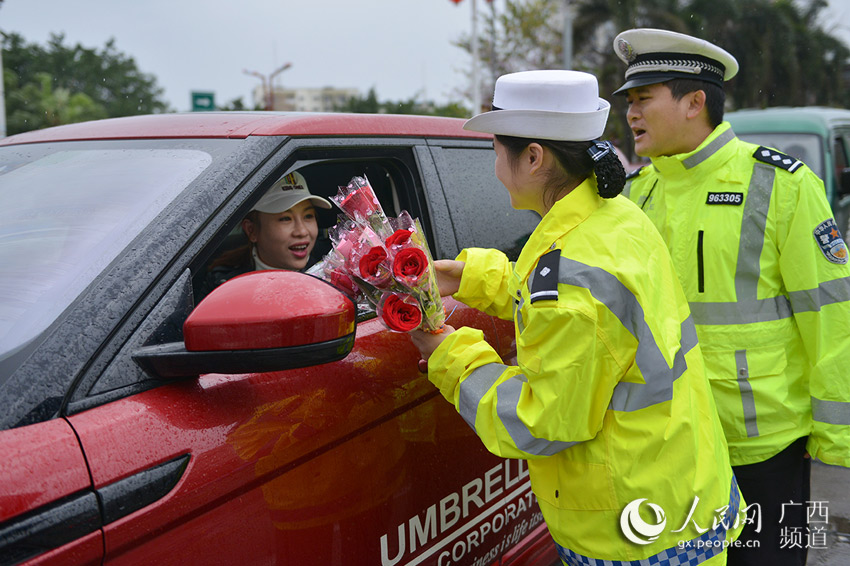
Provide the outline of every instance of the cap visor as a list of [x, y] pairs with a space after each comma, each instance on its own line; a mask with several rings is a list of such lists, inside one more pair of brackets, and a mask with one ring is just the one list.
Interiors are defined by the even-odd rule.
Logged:
[[592, 112], [576, 113], [553, 112], [538, 110], [497, 110], [477, 115], [465, 122], [463, 128], [471, 131], [526, 138], [559, 141], [586, 141], [596, 139], [603, 134], [611, 104], [600, 98], [600, 109]]
[[647, 76], [637, 77], [629, 80], [612, 94], [625, 94], [629, 89], [644, 86], [663, 83], [675, 78], [669, 75], [653, 75]]

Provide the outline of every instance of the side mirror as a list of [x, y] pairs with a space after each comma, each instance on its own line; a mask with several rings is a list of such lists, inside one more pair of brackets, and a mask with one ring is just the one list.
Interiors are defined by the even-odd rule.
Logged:
[[327, 363], [342, 359], [351, 351], [354, 342], [356, 309], [352, 301], [334, 287], [318, 278], [292, 271], [257, 271], [235, 277], [212, 291], [189, 315], [183, 326], [184, 342], [145, 346], [135, 351], [132, 357], [137, 364], [156, 379], [195, 376], [206, 373], [255, 373], [284, 370]]

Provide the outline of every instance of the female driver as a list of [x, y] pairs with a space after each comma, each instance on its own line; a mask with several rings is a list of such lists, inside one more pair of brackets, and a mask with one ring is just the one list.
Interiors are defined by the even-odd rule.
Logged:
[[725, 564], [725, 548], [741, 531], [736, 522], [742, 504], [730, 466], [689, 310], [666, 248], [657, 231], [635, 205], [620, 195], [626, 176], [611, 144], [597, 141], [605, 126], [610, 105], [599, 97], [595, 76], [575, 71], [530, 71], [500, 76], [495, 87], [493, 110], [471, 118], [464, 128], [495, 134], [496, 175], [506, 188], [514, 208], [535, 210], [542, 218], [513, 266], [499, 250], [465, 249], [454, 261], [436, 261], [441, 292], [493, 315], [515, 321], [518, 366], [506, 365], [477, 329], [448, 327], [443, 334], [413, 333], [411, 337], [428, 363], [428, 377], [469, 423], [490, 451], [502, 457], [527, 459], [532, 487], [561, 557], [565, 564]]

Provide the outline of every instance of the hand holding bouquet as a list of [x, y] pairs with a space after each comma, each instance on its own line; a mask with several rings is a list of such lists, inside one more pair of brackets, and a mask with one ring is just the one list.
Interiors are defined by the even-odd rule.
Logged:
[[320, 275], [351, 296], [351, 282], [356, 288], [356, 296], [364, 299], [373, 306], [384, 325], [391, 330], [405, 332], [419, 328], [434, 333], [440, 333], [446, 319], [438, 288], [432, 258], [420, 223], [404, 211], [396, 218], [387, 218], [366, 178], [357, 176], [330, 199], [346, 213], [330, 231], [333, 249], [323, 260]]

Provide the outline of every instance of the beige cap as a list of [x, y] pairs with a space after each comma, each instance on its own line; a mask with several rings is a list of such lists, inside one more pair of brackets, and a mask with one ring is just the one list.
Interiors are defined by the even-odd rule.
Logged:
[[307, 187], [306, 181], [302, 175], [296, 171], [288, 174], [277, 181], [263, 196], [252, 209], [266, 213], [281, 213], [292, 208], [304, 200], [311, 200], [315, 206], [327, 209], [332, 209], [331, 203], [325, 199], [311, 194]]

